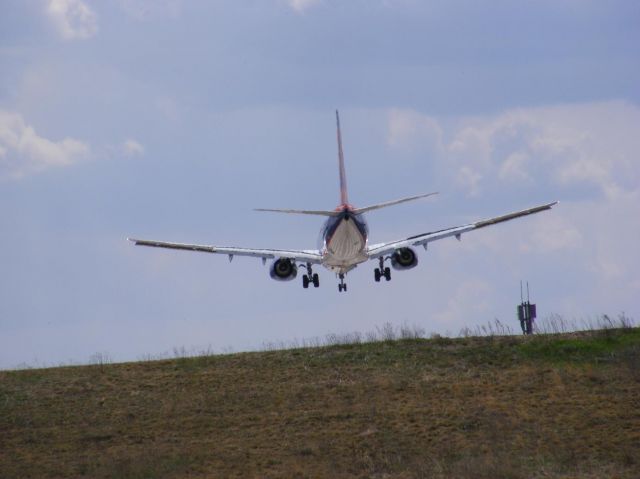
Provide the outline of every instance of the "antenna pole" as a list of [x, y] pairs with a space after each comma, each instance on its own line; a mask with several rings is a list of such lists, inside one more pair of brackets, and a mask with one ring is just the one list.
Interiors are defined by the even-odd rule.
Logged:
[[520, 282], [521, 301], [522, 304], [523, 301], [523, 290], [522, 279]]

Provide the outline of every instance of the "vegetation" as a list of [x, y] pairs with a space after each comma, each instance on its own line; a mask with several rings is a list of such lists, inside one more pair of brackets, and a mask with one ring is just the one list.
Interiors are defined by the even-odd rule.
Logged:
[[404, 478], [566, 478], [637, 477], [640, 469], [640, 328], [627, 327], [565, 334], [543, 334], [530, 337], [498, 336], [423, 339], [416, 334], [387, 335], [387, 339], [368, 343], [366, 336], [345, 344], [223, 355], [207, 355], [113, 365], [103, 353], [91, 365], [0, 372], [0, 478], [88, 477], [93, 478], [259, 477]]

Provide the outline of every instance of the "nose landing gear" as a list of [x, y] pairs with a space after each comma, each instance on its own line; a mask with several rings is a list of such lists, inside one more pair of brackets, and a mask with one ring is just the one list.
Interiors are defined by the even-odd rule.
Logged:
[[344, 276], [346, 276], [342, 273], [339, 274], [340, 283], [338, 286], [339, 293], [340, 292], [344, 291], [345, 293], [347, 290], [347, 286], [345, 282], [344, 284]]

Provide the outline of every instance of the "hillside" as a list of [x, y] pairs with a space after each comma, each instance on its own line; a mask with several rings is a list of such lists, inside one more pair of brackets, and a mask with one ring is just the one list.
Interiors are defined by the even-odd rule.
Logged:
[[90, 478], [319, 477], [343, 478], [362, 477], [424, 478], [639, 477], [640, 463], [640, 328], [632, 328], [563, 335], [406, 340], [120, 364], [0, 372], [0, 478], [86, 477]]

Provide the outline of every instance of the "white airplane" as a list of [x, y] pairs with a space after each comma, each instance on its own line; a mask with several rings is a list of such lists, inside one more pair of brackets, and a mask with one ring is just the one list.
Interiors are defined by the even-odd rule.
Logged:
[[319, 249], [309, 250], [257, 249], [248, 248], [176, 243], [129, 238], [135, 245], [222, 254], [228, 255], [230, 261], [236, 256], [248, 256], [262, 258], [263, 264], [269, 259], [274, 260], [270, 268], [270, 278], [281, 281], [288, 281], [296, 278], [299, 266], [307, 270], [302, 277], [303, 288], [307, 288], [311, 283], [315, 287], [319, 287], [319, 277], [312, 269], [314, 265], [320, 265], [336, 273], [340, 281], [338, 288], [340, 292], [348, 290], [344, 279], [346, 274], [360, 264], [369, 260], [377, 260], [379, 265], [374, 271], [375, 282], [379, 282], [383, 276], [388, 281], [392, 278], [389, 266], [385, 267], [385, 261], [389, 261], [392, 267], [397, 270], [411, 269], [418, 264], [418, 257], [413, 248], [421, 246], [426, 250], [428, 243], [453, 236], [460, 241], [463, 233], [528, 215], [551, 209], [558, 201], [473, 223], [416, 235], [399, 240], [371, 245], [368, 244], [368, 227], [363, 214], [378, 209], [434, 195], [438, 193], [427, 193], [360, 208], [356, 208], [349, 203], [338, 111], [336, 111], [338, 152], [340, 185], [340, 204], [333, 210], [255, 209], [261, 211], [321, 216], [328, 217], [321, 232]]

